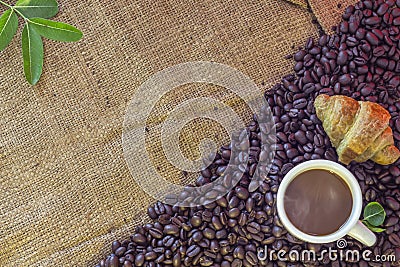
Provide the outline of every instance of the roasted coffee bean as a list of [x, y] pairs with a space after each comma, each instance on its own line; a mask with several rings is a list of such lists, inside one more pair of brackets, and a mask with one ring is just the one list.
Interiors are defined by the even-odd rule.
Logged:
[[296, 157], [297, 155], [298, 157], [298, 150], [294, 148], [290, 148], [292, 149], [287, 150], [286, 154], [289, 159], [292, 159]]
[[145, 259], [144, 254], [140, 254], [142, 253], [138, 254], [137, 254], [135, 258], [135, 266], [143, 266], [143, 265], [145, 261]]
[[235, 218], [239, 216], [240, 212], [241, 211], [237, 208], [233, 208], [229, 210], [228, 215], [230, 218]]
[[202, 224], [202, 220], [200, 216], [194, 216], [190, 219], [190, 223], [193, 225], [191, 226], [198, 227]]
[[379, 17], [373, 16], [375, 17], [371, 17], [364, 20], [364, 23], [367, 25], [375, 25], [380, 23], [381, 22], [381, 18]]
[[212, 224], [216, 231], [217, 229], [217, 231], [223, 229], [223, 224], [221, 222], [219, 217], [217, 216], [213, 216], [212, 219]]
[[366, 191], [366, 195], [365, 197], [367, 201], [374, 201], [376, 198], [376, 194], [375, 190], [371, 189], [369, 189]]
[[307, 107], [307, 100], [304, 98], [300, 98], [302, 99], [298, 99], [293, 102], [293, 107], [297, 109], [300, 109], [305, 107], [306, 105]]
[[255, 266], [258, 262], [258, 258], [256, 253], [252, 251], [247, 251], [245, 257], [245, 258], [251, 266]]
[[337, 64], [341, 65], [342, 66], [346, 64], [348, 60], [348, 52], [346, 51], [340, 51], [338, 54], [337, 60]]
[[176, 225], [170, 224], [165, 226], [163, 232], [168, 235], [175, 235], [179, 234], [179, 229]]
[[398, 225], [399, 219], [398, 217], [393, 217], [395, 216], [388, 218], [384, 224], [385, 227], [389, 227], [393, 226]]
[[155, 238], [159, 239], [163, 237], [163, 232], [160, 230], [156, 228], [151, 228], [149, 231], [150, 235]]
[[292, 163], [287, 163], [283, 165], [281, 170], [283, 175], [287, 174], [294, 166]]
[[379, 41], [378, 37], [373, 33], [371, 32], [367, 32], [366, 35], [366, 40], [372, 45], [376, 45], [374, 46], [378, 45]]
[[398, 234], [392, 233], [391, 235], [390, 233], [388, 240], [389, 238], [390, 244], [391, 242], [394, 246], [399, 247], [400, 247], [400, 236]]
[[350, 84], [352, 79], [351, 78], [350, 74], [344, 74], [338, 77], [340, 78], [338, 80], [341, 85], [346, 85]]
[[189, 247], [188, 248], [186, 252], [187, 256], [192, 258], [193, 257], [194, 257], [199, 254], [201, 250], [200, 251], [200, 247], [196, 245], [192, 245]]
[[202, 212], [201, 215], [202, 220], [206, 222], [211, 222], [212, 216], [213, 216], [211, 212], [207, 210], [206, 210]]
[[147, 261], [151, 261], [156, 259], [157, 258], [157, 254], [153, 251], [149, 251], [151, 252], [147, 252], [144, 256], [145, 260]]
[[117, 241], [113, 241], [112, 244], [112, 251], [114, 254], [116, 250], [121, 247], [121, 243], [120, 242], [116, 240]]
[[139, 245], [145, 245], [147, 242], [147, 238], [143, 235], [139, 233], [134, 234], [131, 238], [132, 242], [134, 242]]
[[294, 54], [294, 58], [296, 61], [300, 61], [303, 60], [305, 55], [307, 54], [305, 50], [299, 50], [298, 52]]
[[250, 233], [257, 234], [259, 232], [260, 232], [261, 229], [259, 224], [255, 222], [252, 222], [248, 224], [246, 228]]
[[388, 66], [389, 61], [385, 58], [379, 58], [376, 60], [376, 64], [380, 67], [384, 69], [386, 69]]
[[242, 187], [238, 186], [238, 188], [237, 186], [235, 190], [236, 192], [236, 196], [237, 194], [238, 198], [245, 200], [249, 197], [249, 193], [248, 190]]
[[213, 229], [209, 228], [205, 228], [202, 233], [203, 233], [203, 236], [208, 239], [212, 239], [215, 238], [215, 231]]
[[399, 201], [396, 200], [392, 197], [386, 197], [386, 203], [388, 207], [394, 211], [398, 211], [400, 209], [400, 205]]
[[385, 47], [379, 46], [377, 47], [373, 50], [373, 54], [375, 57], [379, 57], [383, 56], [386, 52], [384, 48]]
[[245, 226], [248, 221], [248, 217], [247, 214], [243, 213], [242, 212], [239, 216], [238, 223], [240, 226]]
[[[395, 177], [399, 177], [400, 175], [400, 168], [397, 166], [391, 166], [389, 169], [390, 174], [394, 176]], [[399, 122], [400, 125], [400, 119], [399, 119], [396, 121]], [[400, 129], [397, 130], [400, 131]]]

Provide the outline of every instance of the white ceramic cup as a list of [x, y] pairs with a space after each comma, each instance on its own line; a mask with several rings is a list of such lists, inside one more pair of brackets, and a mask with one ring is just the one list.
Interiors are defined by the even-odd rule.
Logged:
[[[362, 194], [358, 182], [351, 172], [341, 165], [332, 161], [324, 160], [312, 160], [300, 164], [296, 166], [287, 173], [280, 184], [277, 195], [277, 209], [280, 220], [287, 230], [289, 232], [301, 240], [313, 243], [327, 243], [338, 240], [346, 235], [348, 235], [368, 246], [373, 246], [376, 242], [376, 235], [368, 229], [359, 219], [362, 209]], [[306, 171], [314, 169], [322, 169], [331, 171], [341, 177], [348, 186], [351, 192], [353, 202], [351, 214], [343, 225], [335, 232], [327, 235], [317, 236], [306, 234], [293, 225], [287, 216], [284, 206], [284, 195], [289, 184], [300, 174]]]

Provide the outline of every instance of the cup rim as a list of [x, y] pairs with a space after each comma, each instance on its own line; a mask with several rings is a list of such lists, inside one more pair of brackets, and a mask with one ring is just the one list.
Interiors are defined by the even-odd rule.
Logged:
[[[283, 178], [278, 189], [277, 196], [277, 207], [278, 215], [282, 223], [285, 227], [287, 231], [301, 240], [313, 243], [328, 243], [339, 239], [346, 235], [355, 225], [359, 219], [362, 209], [362, 196], [361, 189], [354, 175], [345, 167], [335, 162], [328, 160], [311, 160], [299, 164], [290, 170]], [[332, 171], [339, 175], [350, 189], [353, 201], [351, 214], [343, 225], [335, 232], [327, 235], [319, 236], [315, 236], [304, 233], [291, 223], [284, 209], [284, 195], [288, 186], [293, 179], [303, 172], [318, 168]]]

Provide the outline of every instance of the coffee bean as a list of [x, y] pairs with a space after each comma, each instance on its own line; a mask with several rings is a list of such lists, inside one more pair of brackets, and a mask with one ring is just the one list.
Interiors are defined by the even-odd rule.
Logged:
[[378, 46], [379, 41], [378, 37], [373, 33], [371, 32], [367, 32], [366, 35], [366, 40], [371, 44], [376, 46], [377, 44]]
[[399, 221], [399, 218], [397, 217], [392, 216], [394, 217], [389, 217], [384, 224], [385, 227], [390, 227], [396, 225], [398, 225]]
[[203, 266], [211, 266], [215, 263], [212, 260], [206, 257], [201, 257], [199, 261], [200, 265]]
[[145, 245], [147, 242], [147, 240], [145, 236], [139, 233], [134, 234], [131, 238], [132, 242], [134, 242], [138, 244], [139, 245]]
[[307, 107], [307, 100], [304, 98], [300, 98], [302, 99], [298, 99], [293, 102], [293, 107], [297, 109], [300, 109], [305, 107], [306, 105]]
[[293, 158], [292, 162], [295, 164], [298, 164], [304, 161], [304, 156], [298, 156], [294, 158]]
[[366, 192], [366, 196], [365, 196], [367, 201], [371, 201], [370, 202], [375, 200], [376, 198], [376, 194], [375, 190], [371, 189], [368, 189]]
[[400, 17], [396, 17], [393, 21], [393, 25], [398, 26], [400, 25]]
[[162, 231], [156, 228], [151, 228], [149, 231], [150, 235], [155, 238], [159, 239], [163, 237], [163, 235]]
[[163, 232], [165, 233], [163, 234], [172, 235], [177, 235], [179, 233], [179, 229], [176, 225], [170, 224], [165, 226]]
[[143, 266], [143, 265], [145, 261], [145, 259], [144, 254], [140, 254], [142, 253], [138, 254], [137, 254], [135, 258], [135, 266]]
[[299, 144], [303, 145], [307, 143], [307, 138], [305, 132], [301, 130], [298, 131], [294, 134], [295, 138], [295, 139]]
[[215, 231], [213, 229], [209, 228], [205, 228], [202, 233], [205, 238], [210, 239], [216, 238], [215, 237]]
[[229, 210], [228, 215], [230, 218], [236, 218], [238, 215], [239, 217], [240, 211], [238, 208], [233, 208]]
[[197, 227], [201, 225], [202, 224], [202, 220], [200, 216], [193, 216], [190, 220], [190, 221], [192, 225], [192, 226]]
[[261, 231], [259, 230], [261, 229], [259, 224], [255, 222], [252, 222], [248, 224], [246, 228], [250, 233], [256, 234]]
[[386, 203], [390, 209], [395, 210], [393, 211], [398, 211], [400, 209], [400, 205], [399, 201], [396, 200], [392, 197], [386, 197]]
[[352, 79], [351, 78], [350, 74], [344, 74], [338, 77], [340, 78], [338, 80], [341, 85], [346, 85], [350, 84]]
[[200, 247], [196, 245], [192, 245], [189, 247], [188, 248], [186, 252], [187, 256], [192, 258], [199, 254], [200, 252]]
[[177, 267], [181, 266], [182, 263], [181, 258], [181, 254], [179, 253], [175, 253], [177, 254], [174, 254], [172, 261], [172, 265], [173, 267]]
[[157, 258], [157, 254], [153, 251], [149, 251], [151, 252], [147, 252], [144, 256], [145, 260], [147, 261], [151, 261], [156, 259]]
[[294, 166], [292, 163], [287, 163], [283, 165], [281, 170], [283, 175], [287, 174]]
[[108, 258], [105, 265], [108, 267], [118, 267], [119, 265], [119, 261], [117, 256], [113, 255], [111, 255], [110, 258]]
[[294, 58], [296, 61], [300, 61], [303, 60], [305, 55], [307, 54], [305, 50], [302, 50], [298, 51], [298, 52], [294, 54]]
[[248, 190], [243, 187], [238, 186], [238, 187], [235, 188], [236, 194], [238, 197], [239, 198], [245, 200], [249, 197], [249, 193]]
[[373, 16], [375, 17], [371, 17], [364, 20], [364, 23], [367, 25], [375, 25], [380, 23], [381, 22], [381, 18], [379, 17]]
[[154, 207], [150, 206], [147, 211], [148, 214], [151, 219], [156, 219], [158, 216], [156, 212], [155, 211]]
[[245, 258], [248, 262], [251, 265], [249, 266], [253, 266], [257, 265], [258, 261], [258, 257], [257, 257], [256, 253], [255, 253], [252, 251], [247, 251], [245, 257]]
[[385, 58], [378, 58], [376, 62], [377, 65], [382, 68], [385, 69], [388, 67], [388, 60]]
[[277, 238], [281, 237], [283, 232], [281, 228], [277, 226], [274, 226], [272, 229], [272, 234]]
[[346, 64], [348, 60], [348, 55], [347, 51], [340, 51], [337, 58], [337, 64], [341, 65], [342, 66]]
[[373, 51], [373, 55], [376, 57], [380, 57], [382, 56], [386, 53], [385, 49], [381, 46], [376, 47]]
[[400, 247], [400, 236], [394, 233], [392, 233], [391, 235], [390, 233], [388, 240], [389, 238], [389, 240], [394, 246], [399, 247]]
[[112, 252], [115, 253], [117, 249], [121, 247], [121, 243], [118, 241], [113, 241], [112, 244]]

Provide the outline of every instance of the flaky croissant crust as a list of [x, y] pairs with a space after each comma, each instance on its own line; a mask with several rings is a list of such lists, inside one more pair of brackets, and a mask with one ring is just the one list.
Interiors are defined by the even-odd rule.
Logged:
[[327, 95], [319, 95], [315, 100], [314, 104], [317, 116], [323, 122], [323, 127], [330, 139], [332, 144], [336, 149], [339, 157], [339, 161], [345, 164], [349, 164], [353, 160], [357, 162], [363, 162], [370, 159], [379, 164], [386, 165], [394, 163], [400, 156], [400, 152], [398, 148], [394, 146], [393, 134], [389, 124], [390, 116], [389, 112], [377, 103], [366, 101], [357, 101], [347, 96], [337, 95], [331, 97]]

